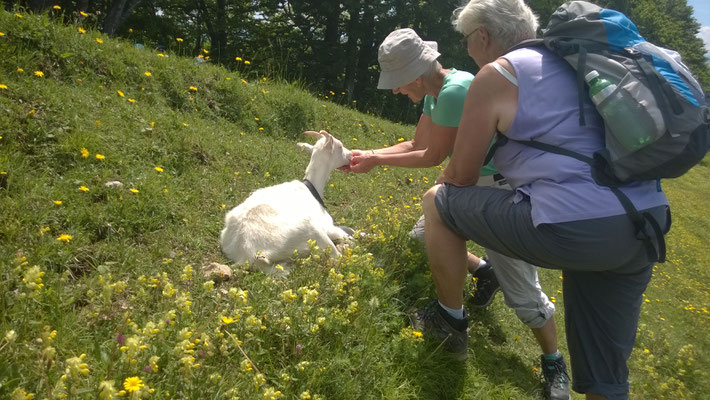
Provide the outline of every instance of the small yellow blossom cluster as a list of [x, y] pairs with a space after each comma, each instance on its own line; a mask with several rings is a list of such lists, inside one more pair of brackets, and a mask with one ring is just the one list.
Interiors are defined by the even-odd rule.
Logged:
[[31, 400], [35, 398], [35, 394], [26, 392], [24, 388], [20, 387], [16, 387], [11, 394], [11, 400]]
[[64, 374], [61, 377], [62, 380], [78, 381], [84, 376], [88, 375], [90, 372], [87, 363], [84, 362], [86, 355], [82, 353], [79, 357], [73, 357], [66, 360], [66, 366]]
[[319, 293], [315, 288], [312, 289], [304, 286], [298, 289], [297, 293], [302, 296], [302, 300], [304, 305], [309, 305], [313, 304], [317, 301]]
[[229, 297], [236, 302], [245, 305], [248, 303], [248, 290], [244, 290], [235, 288], [230, 288], [229, 292]]
[[40, 267], [35, 265], [25, 271], [22, 281], [31, 296], [35, 297], [39, 296], [40, 293], [44, 286], [42, 279], [45, 274]]
[[415, 330], [410, 326], [410, 327], [403, 328], [400, 332], [400, 337], [406, 340], [415, 341], [423, 341], [423, 333]]
[[138, 360], [141, 355], [142, 351], [148, 348], [141, 337], [135, 335], [129, 337], [125, 339], [124, 345], [119, 348], [121, 352], [121, 360], [130, 366], [133, 371], [137, 371], [138, 367]]

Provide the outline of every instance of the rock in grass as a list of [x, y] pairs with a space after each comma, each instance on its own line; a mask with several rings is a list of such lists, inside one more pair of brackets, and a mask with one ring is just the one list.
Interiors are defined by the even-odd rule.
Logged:
[[214, 262], [213, 262], [203, 267], [203, 274], [205, 279], [212, 280], [215, 282], [219, 282], [227, 280], [232, 277], [232, 271], [230, 267], [226, 265]]
[[119, 181], [109, 181], [104, 184], [105, 187], [113, 188], [117, 188], [119, 189], [124, 187], [123, 183]]

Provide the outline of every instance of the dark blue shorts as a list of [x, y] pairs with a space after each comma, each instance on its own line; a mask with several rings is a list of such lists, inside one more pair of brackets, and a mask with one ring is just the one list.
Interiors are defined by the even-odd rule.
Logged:
[[[612, 399], [627, 399], [629, 390], [627, 361], [633, 349], [643, 293], [649, 283], [654, 261], [649, 259], [644, 243], [635, 238], [633, 226], [626, 215], [570, 222], [533, 226], [529, 201], [513, 202], [514, 191], [483, 187], [456, 187], [443, 184], [437, 192], [435, 200], [438, 211], [442, 219], [452, 231], [487, 248], [541, 267], [563, 270], [563, 281], [566, 331], [571, 363], [574, 390], [581, 393], [593, 393]], [[664, 205], [647, 210], [668, 230], [670, 221], [668, 207]]]

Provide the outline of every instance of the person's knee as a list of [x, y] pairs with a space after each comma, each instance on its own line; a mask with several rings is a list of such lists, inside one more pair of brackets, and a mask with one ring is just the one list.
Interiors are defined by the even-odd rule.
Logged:
[[534, 329], [543, 327], [547, 322], [554, 314], [554, 308], [550, 309], [546, 308], [529, 308], [519, 307], [515, 308], [515, 312], [520, 321], [530, 328]]
[[436, 208], [435, 200], [437, 191], [442, 185], [436, 185], [427, 190], [427, 191], [422, 198], [422, 206], [425, 216], [434, 215], [436, 216], [438, 212]]

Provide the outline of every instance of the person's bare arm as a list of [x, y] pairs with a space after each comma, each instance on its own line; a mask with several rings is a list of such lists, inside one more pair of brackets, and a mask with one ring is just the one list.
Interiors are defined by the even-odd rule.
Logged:
[[[490, 65], [485, 65], [479, 72], [470, 87], [465, 101], [463, 114], [456, 138], [452, 159], [437, 180], [437, 183], [447, 183], [457, 186], [467, 186], [476, 184], [488, 149], [496, 131], [505, 132], [510, 126], [513, 120], [517, 109], [518, 89]], [[506, 60], [500, 58], [498, 62], [512, 72], [512, 68]]]

